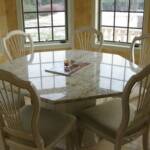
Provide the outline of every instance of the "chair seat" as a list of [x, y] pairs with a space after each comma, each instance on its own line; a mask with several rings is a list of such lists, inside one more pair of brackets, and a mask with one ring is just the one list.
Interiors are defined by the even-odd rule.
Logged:
[[[57, 143], [59, 139], [66, 135], [71, 128], [72, 128], [74, 124], [76, 119], [71, 115], [67, 115], [69, 114], [62, 113], [52, 110], [45, 109], [41, 108], [40, 112], [39, 123], [39, 128], [40, 134], [44, 140], [45, 144], [45, 147], [50, 146], [54, 146], [52, 145]], [[27, 106], [22, 109], [22, 111], [21, 116], [23, 124], [25, 130], [30, 132], [31, 134], [31, 127], [30, 123], [32, 112], [32, 108], [31, 106]]]
[[[122, 108], [121, 99], [115, 98], [117, 99], [112, 100], [108, 102], [104, 102], [103, 104], [98, 105], [94, 107], [89, 108], [81, 112], [78, 116], [81, 122], [82, 123], [88, 128], [92, 130], [101, 135], [105, 135], [114, 138], [116, 135], [117, 130], [121, 122], [122, 116]], [[133, 119], [133, 117], [134, 109], [135, 108], [131, 107], [130, 112], [130, 123]]]

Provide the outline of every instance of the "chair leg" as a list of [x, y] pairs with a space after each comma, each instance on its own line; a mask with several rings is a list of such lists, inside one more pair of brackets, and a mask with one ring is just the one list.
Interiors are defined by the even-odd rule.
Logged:
[[82, 127], [80, 123], [77, 123], [77, 136], [78, 142], [77, 140], [78, 146], [80, 149], [82, 146], [83, 134], [84, 136], [85, 129], [86, 128]]
[[116, 143], [114, 146], [114, 150], [121, 150], [121, 146], [122, 146], [120, 143]]
[[72, 133], [69, 133], [66, 137], [66, 150], [74, 150], [74, 142], [73, 144], [74, 140], [73, 142], [73, 137]]
[[145, 133], [144, 131], [142, 140], [143, 144], [143, 150], [148, 150], [149, 144], [148, 139], [149, 141], [149, 128], [148, 126], [145, 130]]
[[118, 136], [115, 143], [114, 148], [114, 150], [121, 150], [122, 144], [122, 140], [121, 136]]
[[80, 148], [78, 138], [77, 126], [75, 125], [74, 125], [71, 132], [66, 136], [66, 149], [68, 150], [72, 149], [70, 150], [79, 150]]
[[2, 130], [0, 130], [0, 137], [3, 149], [5, 150], [9, 150], [9, 148], [6, 144], [4, 140], [4, 136], [3, 135]]
[[68, 134], [65, 139], [66, 146], [66, 150], [69, 150], [70, 148], [70, 138]]

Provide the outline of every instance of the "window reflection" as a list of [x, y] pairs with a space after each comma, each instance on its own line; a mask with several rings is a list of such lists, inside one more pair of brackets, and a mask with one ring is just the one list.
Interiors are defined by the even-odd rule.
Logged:
[[105, 64], [101, 64], [100, 67], [101, 76], [104, 77], [109, 77], [110, 79], [111, 75], [111, 65]]
[[101, 77], [100, 80], [99, 84], [100, 88], [106, 89], [110, 89], [111, 84], [111, 80], [112, 79], [108, 78]]
[[122, 91], [123, 89], [124, 84], [122, 83], [124, 83], [123, 80], [116, 80], [112, 79], [111, 90], [118, 91]]
[[118, 55], [108, 54], [103, 54], [102, 61], [101, 65], [100, 63], [99, 81], [99, 87], [105, 89], [116, 91], [122, 91], [127, 82], [132, 75], [136, 73], [132, 71], [131, 72], [130, 64], [129, 66], [129, 61]]
[[[102, 53], [102, 58], [101, 62], [96, 62], [96, 65], [90, 66], [93, 68], [90, 68], [90, 72], [82, 72], [81, 77], [81, 79], [84, 79], [85, 77], [90, 79], [90, 83], [89, 81], [88, 84], [82, 83], [82, 86], [87, 86], [87, 88], [89, 88], [89, 84], [99, 89], [102, 88], [102, 89], [106, 89], [114, 91], [122, 91], [126, 83], [133, 74], [135, 74], [131, 69], [129, 63], [129, 61], [118, 55], [108, 54], [104, 53], [103, 55]], [[45, 73], [45, 69], [52, 68], [53, 66], [63, 68], [63, 63], [67, 56], [68, 57], [72, 57], [69, 55], [65, 53], [67, 52], [63, 51], [52, 51], [54, 52], [49, 52], [35, 53], [33, 62], [30, 64], [28, 64], [28, 77], [31, 82], [40, 90], [41, 89], [59, 89], [66, 87], [67, 82], [67, 78], [64, 76], [54, 74], [46, 72]], [[82, 81], [86, 81], [84, 80], [75, 80], [79, 82], [80, 82], [79, 85]], [[96, 84], [95, 85], [95, 81], [96, 79]], [[99, 82], [97, 82], [98, 78]], [[92, 76], [93, 78], [90, 77]]]
[[65, 51], [57, 52], [58, 51], [54, 51], [50, 52], [36, 53], [34, 55], [34, 58], [31, 64], [28, 64], [28, 77], [31, 82], [38, 88], [36, 89], [46, 89], [61, 88], [66, 87], [66, 78], [67, 77], [45, 72], [46, 69], [51, 68], [55, 65], [55, 66], [59, 66], [63, 65], [64, 59], [66, 58], [66, 54]]

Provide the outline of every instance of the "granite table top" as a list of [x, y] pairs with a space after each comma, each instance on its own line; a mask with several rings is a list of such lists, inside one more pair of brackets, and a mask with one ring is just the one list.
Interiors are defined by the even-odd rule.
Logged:
[[[74, 101], [92, 99], [100, 98], [110, 95], [108, 96], [119, 94], [123, 91], [124, 87], [131, 76], [135, 74], [135, 73], [130, 64], [128, 60], [118, 55], [105, 53], [75, 50], [64, 50], [60, 51], [55, 51], [41, 52], [35, 53], [32, 62], [28, 62], [30, 55], [29, 55], [15, 59], [12, 63], [7, 62], [0, 65], [0, 69], [3, 69], [11, 72], [15, 74], [22, 79], [31, 81], [35, 86], [39, 93], [41, 98], [44, 102], [51, 103], [66, 103]], [[89, 62], [90, 64], [74, 73], [70, 76], [66, 76], [45, 72], [45, 70], [53, 67], [54, 65], [58, 67], [64, 67], [64, 60], [67, 59], [74, 60], [77, 62]]]

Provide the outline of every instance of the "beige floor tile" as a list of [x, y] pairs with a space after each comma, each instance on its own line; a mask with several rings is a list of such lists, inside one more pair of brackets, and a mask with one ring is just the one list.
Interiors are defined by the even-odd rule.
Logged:
[[[105, 140], [101, 140], [100, 142], [93, 146], [82, 149], [84, 150], [114, 150], [114, 145], [111, 143]], [[142, 146], [142, 144], [140, 139], [139, 139], [134, 142], [129, 143], [131, 144], [127, 144], [123, 146], [122, 145], [122, 150], [142, 150], [141, 144]]]
[[[114, 148], [113, 149], [114, 145], [113, 144], [105, 140], [100, 140], [98, 143], [91, 146], [85, 147], [81, 149], [84, 150], [113, 150]], [[141, 138], [138, 138], [138, 139], [133, 142], [132, 142], [129, 144], [124, 145], [122, 148], [122, 150], [143, 150], [142, 147], [142, 143]], [[0, 150], [4, 150], [2, 148], [1, 142], [1, 138], [0, 140]], [[65, 146], [62, 146], [62, 143], [65, 143], [63, 142], [61, 142], [60, 146], [61, 144], [61, 148]], [[15, 150], [17, 150], [16, 148]]]

